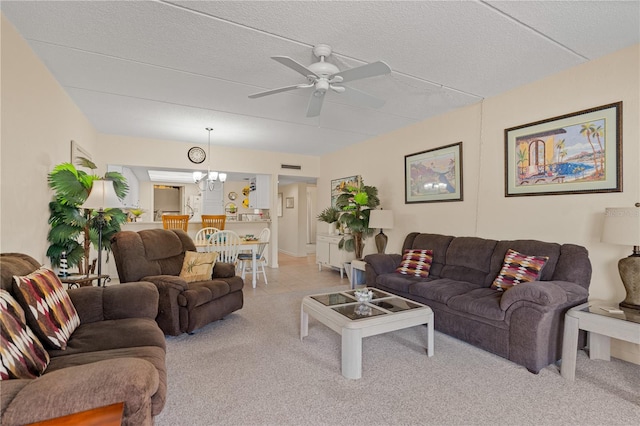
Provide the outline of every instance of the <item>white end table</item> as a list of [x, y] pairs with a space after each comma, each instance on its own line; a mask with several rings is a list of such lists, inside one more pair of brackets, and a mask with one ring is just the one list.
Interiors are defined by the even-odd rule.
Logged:
[[623, 313], [608, 313], [603, 307], [618, 307], [617, 303], [601, 301], [591, 301], [568, 310], [565, 317], [561, 369], [561, 375], [566, 379], [575, 380], [575, 373], [579, 330], [589, 331], [589, 338], [588, 342], [590, 359], [610, 360], [610, 338], [615, 338], [633, 343], [640, 344], [640, 311], [626, 308], [619, 308]]
[[363, 283], [363, 280], [366, 266], [366, 262], [361, 260], [351, 260], [351, 268], [350, 285], [352, 290], [358, 285]]

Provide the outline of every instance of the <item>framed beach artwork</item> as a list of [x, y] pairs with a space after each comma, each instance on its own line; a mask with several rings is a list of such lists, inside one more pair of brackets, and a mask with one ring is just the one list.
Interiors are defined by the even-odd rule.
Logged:
[[453, 144], [405, 156], [405, 204], [415, 203], [458, 201], [463, 201], [462, 151], [462, 142]]
[[505, 197], [517, 196], [575, 194], [622, 191], [622, 154], [621, 127], [622, 101], [511, 128], [505, 130]]
[[336, 208], [336, 202], [338, 197], [343, 191], [346, 187], [350, 186], [354, 186], [358, 187], [361, 185], [362, 179], [360, 175], [356, 175], [343, 178], [331, 180], [331, 206]]
[[91, 155], [89, 152], [75, 141], [71, 139], [71, 150], [70, 163], [76, 166], [80, 166], [79, 161], [80, 158], [85, 158], [92, 161]]

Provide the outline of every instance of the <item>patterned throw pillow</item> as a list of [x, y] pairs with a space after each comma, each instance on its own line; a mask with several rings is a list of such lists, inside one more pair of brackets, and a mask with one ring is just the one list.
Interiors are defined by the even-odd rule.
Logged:
[[15, 379], [32, 379], [41, 375], [47, 366], [50, 359], [48, 354], [41, 343], [26, 324], [24, 311], [7, 290], [0, 289], [0, 324], [1, 328], [0, 353], [0, 380]]
[[433, 250], [426, 250], [406, 249], [399, 267], [398, 265], [396, 272], [403, 274], [424, 278], [428, 277], [433, 258]]
[[26, 313], [27, 323], [44, 343], [55, 349], [66, 349], [68, 339], [76, 328], [80, 325], [80, 320], [68, 294], [56, 274], [47, 268], [41, 268], [26, 276], [14, 276], [14, 293], [22, 306], [27, 307]]
[[548, 256], [533, 256], [525, 255], [513, 250], [509, 249], [505, 255], [503, 267], [498, 275], [492, 284], [492, 288], [503, 291], [524, 282], [531, 282], [537, 280], [540, 275], [545, 264], [548, 259]]
[[180, 273], [180, 277], [184, 278], [186, 282], [191, 282], [209, 280], [212, 278], [212, 274], [218, 254], [217, 252], [200, 252], [186, 251], [183, 265]]

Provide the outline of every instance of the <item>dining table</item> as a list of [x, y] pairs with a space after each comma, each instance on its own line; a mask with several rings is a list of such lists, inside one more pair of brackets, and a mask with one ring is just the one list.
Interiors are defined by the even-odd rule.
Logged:
[[[256, 239], [247, 239], [241, 238], [240, 245], [241, 250], [251, 250], [252, 256], [252, 287], [256, 289], [257, 281], [256, 266], [258, 247], [259, 249], [260, 240]], [[195, 243], [197, 251], [202, 252], [210, 245], [206, 242], [199, 242]]]

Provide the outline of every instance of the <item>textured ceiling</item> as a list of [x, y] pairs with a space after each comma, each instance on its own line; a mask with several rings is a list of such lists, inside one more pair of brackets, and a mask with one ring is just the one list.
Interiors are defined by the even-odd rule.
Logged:
[[[206, 127], [213, 127], [212, 144], [233, 147], [314, 155], [321, 155], [511, 89], [640, 42], [640, 1], [375, 1], [281, 1], [198, 1], [58, 2], [2, 1], [1, 9], [100, 133], [207, 144]], [[354, 104], [339, 94], [328, 92], [320, 117], [306, 118], [310, 88], [249, 100], [248, 94], [306, 82], [304, 77], [274, 61], [271, 56], [288, 56], [305, 65], [314, 62], [312, 47], [320, 43], [329, 44], [335, 53], [328, 59], [342, 70], [383, 59], [393, 70], [391, 74], [354, 82], [349, 85], [387, 101], [379, 110]]]

